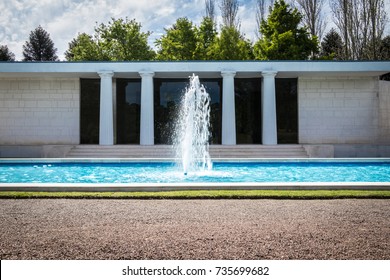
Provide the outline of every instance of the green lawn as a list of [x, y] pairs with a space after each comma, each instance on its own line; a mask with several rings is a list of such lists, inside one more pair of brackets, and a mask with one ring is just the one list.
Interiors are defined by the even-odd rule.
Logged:
[[381, 191], [339, 190], [210, 190], [206, 191], [173, 191], [151, 192], [14, 192], [8, 191], [0, 192], [0, 198], [75, 198], [79, 199], [92, 198], [105, 198], [128, 199], [327, 199], [350, 198], [390, 198], [390, 190]]

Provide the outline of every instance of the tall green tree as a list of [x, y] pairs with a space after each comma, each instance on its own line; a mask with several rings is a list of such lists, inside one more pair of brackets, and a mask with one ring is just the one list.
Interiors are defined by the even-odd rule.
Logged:
[[0, 45], [0, 61], [15, 61], [15, 54], [10, 51], [7, 45]]
[[141, 24], [135, 21], [135, 19], [130, 20], [126, 19], [116, 19], [112, 18], [112, 21], [107, 24], [101, 24], [95, 29], [98, 47], [99, 51], [105, 60], [123, 61], [128, 60], [149, 60], [154, 58], [154, 51], [149, 46], [147, 40], [151, 33], [141, 31]]
[[79, 35], [69, 43], [69, 47], [65, 54], [67, 60], [74, 61], [86, 61], [97, 60], [114, 61], [129, 61], [150, 60], [155, 57], [155, 53], [148, 44], [148, 38], [151, 33], [141, 31], [141, 24], [134, 20], [111, 18], [113, 19], [106, 24], [102, 23], [95, 28], [95, 33], [93, 36], [83, 33]]
[[81, 33], [69, 43], [69, 48], [65, 53], [65, 57], [67, 61], [96, 61], [103, 60], [102, 56], [99, 52], [97, 43], [94, 41], [92, 36], [85, 33]]
[[332, 28], [324, 37], [324, 38], [321, 43], [321, 50], [320, 57], [321, 59], [330, 60], [339, 60], [343, 59], [343, 44], [341, 36], [340, 36], [334, 28]]
[[294, 9], [283, 0], [279, 0], [275, 2], [267, 20], [262, 20], [260, 30], [262, 37], [255, 43], [254, 50], [256, 58], [262, 60], [305, 60], [318, 51], [318, 41], [316, 36], [311, 36], [306, 27], [300, 27], [302, 16], [296, 8]]
[[212, 49], [218, 34], [216, 30], [216, 26], [211, 17], [204, 17], [200, 25], [196, 30], [196, 46], [195, 50], [194, 59], [199, 60], [209, 60], [213, 59], [213, 53]]
[[58, 56], [56, 54], [57, 50], [54, 46], [54, 44], [50, 37], [50, 34], [46, 31], [39, 25], [36, 29], [30, 32], [29, 39], [23, 46], [23, 51], [24, 61], [54, 61], [58, 60]]
[[235, 27], [223, 26], [220, 34], [216, 39], [214, 44], [212, 48], [212, 55], [213, 59], [218, 60], [249, 60], [254, 58], [253, 53], [252, 46], [249, 40], [245, 39], [241, 34]]
[[159, 49], [157, 55], [157, 59], [162, 60], [193, 60], [195, 57], [196, 48], [197, 46], [196, 29], [192, 22], [185, 17], [177, 19], [176, 23], [169, 29], [165, 29], [166, 33], [160, 39], [156, 40], [156, 45]]

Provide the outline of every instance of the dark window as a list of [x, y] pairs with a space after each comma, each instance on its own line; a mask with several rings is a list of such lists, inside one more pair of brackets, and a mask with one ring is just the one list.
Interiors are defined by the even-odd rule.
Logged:
[[234, 82], [235, 84], [235, 95], [236, 129], [236, 144], [262, 144], [261, 119], [262, 119], [261, 112], [261, 78], [254, 78], [248, 79], [240, 78], [236, 78]]
[[277, 119], [277, 136], [278, 144], [294, 144], [298, 143], [298, 131], [297, 88], [297, 78], [276, 78], [276, 97]]
[[99, 144], [99, 126], [100, 104], [100, 79], [81, 79], [80, 82], [80, 144]]
[[206, 90], [209, 94], [211, 99], [210, 124], [211, 128], [211, 135], [210, 144], [221, 144], [222, 140], [221, 138], [222, 132], [222, 79], [200, 79], [200, 81], [204, 86]]
[[[177, 117], [178, 107], [188, 85], [189, 81], [188, 79], [154, 79], [154, 126], [155, 144], [172, 144], [172, 140], [171, 138]], [[221, 114], [222, 110], [221, 89], [222, 79], [199, 79], [210, 95], [211, 99], [211, 114], [210, 118], [212, 135], [210, 141], [211, 144], [221, 144]]]
[[141, 80], [137, 79], [117, 79], [116, 85], [117, 97], [116, 101], [117, 103], [117, 114], [116, 118], [117, 144], [140, 144], [140, 118]]

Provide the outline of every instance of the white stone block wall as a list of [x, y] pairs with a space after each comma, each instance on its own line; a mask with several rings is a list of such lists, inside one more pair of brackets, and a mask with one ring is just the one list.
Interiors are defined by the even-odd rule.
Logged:
[[390, 144], [390, 81], [379, 81], [379, 142], [385, 144]]
[[80, 91], [79, 84], [79, 79], [75, 78], [0, 78], [0, 145], [31, 145], [54, 144], [79, 144], [79, 139]]
[[379, 83], [378, 78], [366, 77], [306, 77], [298, 79], [299, 132], [299, 142], [303, 144], [374, 144], [378, 142], [379, 128], [379, 99], [378, 95], [379, 87]]

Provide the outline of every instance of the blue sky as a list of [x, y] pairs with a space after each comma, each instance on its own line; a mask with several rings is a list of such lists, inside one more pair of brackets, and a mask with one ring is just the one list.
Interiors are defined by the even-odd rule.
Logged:
[[[89, 34], [93, 34], [96, 23], [107, 23], [111, 17], [135, 19], [143, 25], [143, 31], [153, 31], [149, 40], [151, 44], [164, 33], [164, 29], [169, 27], [180, 17], [187, 17], [196, 24], [200, 22], [205, 10], [204, 0], [155, 0], [149, 1], [141, 0], [24, 0], [0, 0], [0, 45], [7, 45], [16, 56], [17, 61], [22, 59], [22, 46], [28, 38], [30, 32], [40, 25], [49, 33], [57, 49], [59, 58], [64, 60], [64, 53], [68, 47], [68, 43], [80, 33], [85, 32]], [[256, 0], [239, 0], [240, 5], [238, 16], [241, 21], [241, 30], [249, 40], [255, 40], [256, 23], [255, 16], [255, 6]], [[218, 4], [220, 0], [215, 0], [216, 4], [217, 19], [220, 21]]]

